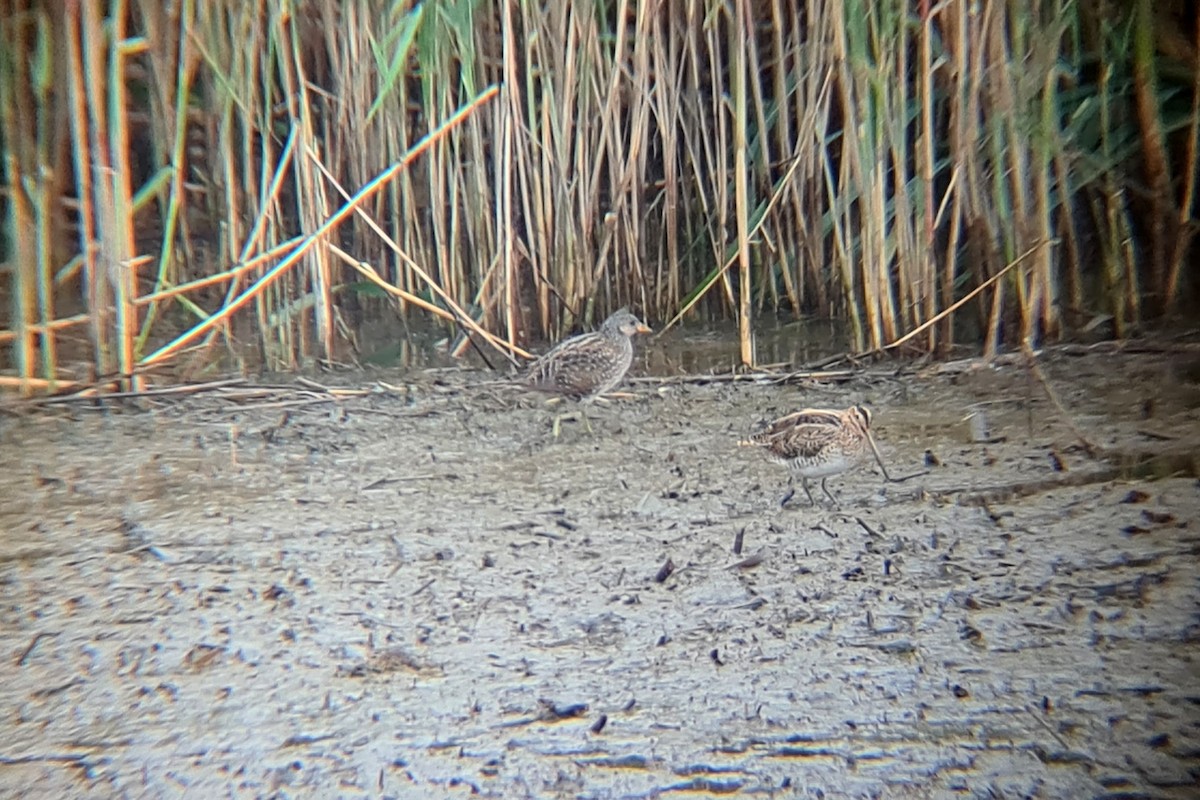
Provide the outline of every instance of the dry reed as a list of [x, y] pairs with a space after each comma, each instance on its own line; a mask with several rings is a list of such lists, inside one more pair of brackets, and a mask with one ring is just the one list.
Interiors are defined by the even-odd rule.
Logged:
[[1200, 18], [1164, 5], [983, 0], [764, 0], [518, 4], [460, 0], [266, 3], [126, 0], [0, 0], [0, 120], [2, 124], [5, 269], [0, 277], [1, 386], [46, 393], [84, 374], [118, 377], [121, 391], [138, 390], [145, 369], [175, 360], [185, 348], [254, 345], [265, 367], [284, 368], [345, 350], [357, 322], [394, 303], [514, 356], [528, 339], [594, 324], [618, 305], [635, 305], [651, 320], [735, 317], [741, 361], [753, 365], [755, 316], [779, 313], [845, 317], [853, 350], [909, 348], [942, 353], [962, 341], [996, 351], [1055, 338], [1107, 316], [1117, 337], [1182, 306], [1198, 289], [1191, 271], [1200, 120]]

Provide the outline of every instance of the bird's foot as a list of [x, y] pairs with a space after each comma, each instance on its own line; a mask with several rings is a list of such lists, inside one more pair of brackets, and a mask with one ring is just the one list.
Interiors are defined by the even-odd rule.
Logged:
[[559, 414], [554, 417], [552, 429], [553, 439], [559, 439], [561, 432], [561, 423], [565, 420], [582, 422], [584, 428], [588, 434], [594, 434], [587, 415], [580, 410], [576, 410]]

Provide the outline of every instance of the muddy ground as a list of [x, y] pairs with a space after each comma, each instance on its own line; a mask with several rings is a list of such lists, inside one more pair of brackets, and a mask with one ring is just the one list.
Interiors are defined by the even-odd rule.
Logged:
[[[1200, 384], [1180, 356], [1100, 353], [1045, 356], [1041, 362], [1081, 434], [1111, 452], [1177, 454], [1137, 468], [1091, 457], [1021, 366], [878, 367], [852, 377], [794, 383], [630, 381], [635, 397], [589, 411], [594, 436], [572, 421], [554, 441], [543, 400], [480, 384], [488, 377], [467, 371], [325, 375], [320, 381], [377, 390], [336, 402], [281, 378], [281, 390], [229, 389], [105, 411], [76, 405], [0, 417], [0, 795], [27, 797], [653, 797], [664, 796], [1194, 798], [1200, 775], [1200, 492], [1194, 469], [1200, 429]], [[939, 462], [927, 475], [888, 485], [873, 466], [830, 482], [842, 505], [808, 508], [802, 494], [781, 510], [786, 473], [736, 441], [760, 420], [804, 406], [842, 406], [869, 403], [890, 473], [922, 470], [927, 449]], [[986, 411], [990, 432], [962, 421], [972, 408]]]

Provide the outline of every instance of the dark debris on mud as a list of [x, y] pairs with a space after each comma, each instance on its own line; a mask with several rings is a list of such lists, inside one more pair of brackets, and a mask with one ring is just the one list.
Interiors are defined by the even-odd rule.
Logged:
[[[0, 418], [0, 588], [1, 795], [18, 796], [654, 797], [675, 795], [807, 797], [1193, 797], [1200, 777], [1200, 546], [1196, 466], [1200, 388], [1175, 379], [1170, 363], [1131, 356], [1069, 358], [1044, 364], [1067, 409], [1109, 457], [1091, 458], [1049, 403], [1016, 367], [866, 373], [798, 384], [632, 382], [633, 396], [588, 410], [594, 436], [568, 422], [557, 440], [549, 432], [555, 410], [468, 372], [428, 371], [336, 396], [307, 388], [141, 401], [139, 408], [77, 407]], [[779, 506], [787, 474], [734, 443], [759, 421], [805, 406], [843, 407], [862, 401], [873, 407], [888, 469], [930, 472], [904, 484], [886, 484], [872, 466], [830, 481], [842, 507]]]

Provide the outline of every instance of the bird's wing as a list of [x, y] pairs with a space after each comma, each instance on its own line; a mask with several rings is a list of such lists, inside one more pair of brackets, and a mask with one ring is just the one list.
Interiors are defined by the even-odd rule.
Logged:
[[769, 432], [769, 440], [765, 443], [775, 454], [788, 459], [815, 457], [829, 446], [838, 436], [839, 426], [825, 422], [814, 422], [800, 420], [778, 428], [773, 425]]
[[794, 412], [778, 419], [771, 423], [770, 428], [785, 429], [799, 425], [806, 424], [828, 425], [835, 426], [842, 424], [842, 412], [831, 410], [810, 408]]
[[528, 370], [524, 381], [530, 386], [547, 390], [568, 392], [577, 389], [576, 383], [581, 370], [596, 360], [598, 349], [602, 350], [604, 341], [601, 334], [594, 332], [581, 335], [564, 341], [539, 358]]
[[839, 412], [816, 409], [805, 409], [774, 420], [759, 432], [751, 436], [744, 444], [764, 446], [777, 456], [787, 459], [813, 457], [826, 447], [835, 439], [843, 423]]

